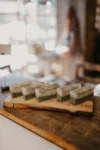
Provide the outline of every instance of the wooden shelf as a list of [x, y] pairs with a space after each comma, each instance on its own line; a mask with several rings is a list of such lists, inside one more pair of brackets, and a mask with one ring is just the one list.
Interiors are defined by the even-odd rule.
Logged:
[[97, 84], [100, 83], [100, 78], [93, 77], [87, 76], [85, 76], [84, 79], [85, 81], [95, 83]]
[[96, 64], [85, 62], [84, 64], [84, 68], [87, 70], [93, 71], [97, 71], [100, 72], [100, 64]]
[[96, 83], [100, 83], [100, 77], [95, 77], [89, 76], [85, 74], [83, 75], [85, 76], [81, 77], [79, 75], [79, 70], [81, 69], [84, 71], [82, 72], [87, 71], [95, 71], [100, 72], [100, 64], [96, 64], [85, 62], [82, 64], [77, 64], [76, 69], [76, 74], [75, 75], [76, 79], [81, 79], [88, 82], [94, 83], [98, 84]]

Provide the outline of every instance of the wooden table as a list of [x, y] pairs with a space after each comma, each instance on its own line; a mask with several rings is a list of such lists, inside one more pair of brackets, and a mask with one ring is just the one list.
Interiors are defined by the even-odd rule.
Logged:
[[[82, 116], [73, 116], [69, 114], [65, 113], [45, 111], [35, 110], [33, 110], [33, 114], [34, 118], [35, 119], [39, 117], [43, 119], [41, 119], [41, 124], [42, 125], [38, 124], [38, 120], [39, 119], [35, 120], [35, 122], [38, 126], [39, 127], [46, 128], [46, 130], [51, 131], [57, 136], [58, 136], [63, 139], [67, 144], [65, 145], [63, 145], [63, 147], [61, 142], [59, 145], [65, 149], [72, 150], [95, 150], [100, 150], [100, 98], [96, 97], [95, 96], [94, 105], [94, 113], [92, 117]], [[2, 103], [6, 96], [8, 96], [8, 93], [4, 93], [0, 94], [0, 107], [2, 107]], [[19, 117], [19, 108], [17, 113], [16, 109], [14, 113], [16, 113]], [[25, 110], [28, 114], [30, 110], [32, 113], [32, 110], [27, 109]], [[27, 119], [24, 115], [22, 119]], [[49, 122], [45, 120], [48, 120], [46, 117], [49, 117]], [[21, 113], [23, 113], [23, 110], [20, 109]], [[13, 110], [9, 110], [8, 108], [8, 112], [10, 112]], [[66, 149], [66, 145], [69, 147], [67, 148]], [[55, 125], [55, 124], [57, 124], [56, 128]], [[46, 116], [44, 117], [42, 116]]]

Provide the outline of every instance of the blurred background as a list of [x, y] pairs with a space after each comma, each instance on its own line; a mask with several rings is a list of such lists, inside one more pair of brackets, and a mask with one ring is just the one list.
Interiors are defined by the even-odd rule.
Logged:
[[100, 0], [53, 0], [0, 0], [0, 77], [4, 77], [8, 72], [7, 67], [8, 69], [10, 65], [10, 73], [20, 75], [34, 79], [45, 81], [58, 81], [63, 83], [68, 82], [75, 80], [83, 80], [89, 82], [96, 83], [100, 83]]

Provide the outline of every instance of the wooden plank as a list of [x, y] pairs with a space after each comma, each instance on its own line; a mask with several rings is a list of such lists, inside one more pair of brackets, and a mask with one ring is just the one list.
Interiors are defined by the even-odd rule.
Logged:
[[14, 121], [19, 124], [35, 133], [48, 140], [52, 142], [65, 149], [72, 150], [79, 150], [73, 146], [74, 145], [69, 144], [55, 135], [47, 131], [42, 130], [41, 128], [37, 128], [36, 126], [29, 123], [19, 118], [4, 110], [0, 109], [0, 114]]
[[54, 98], [50, 100], [39, 103], [36, 99], [37, 98], [32, 99], [28, 101], [25, 101], [22, 96], [20, 97], [16, 97], [18, 98], [11, 99], [11, 97], [8, 97], [10, 98], [4, 101], [4, 106], [6, 107], [21, 108], [33, 108], [37, 109], [50, 110], [56, 111], [69, 112], [73, 114], [92, 114], [93, 112], [93, 99], [87, 101], [81, 104], [75, 106], [73, 105], [68, 101], [62, 103], [56, 100], [58, 99]]
[[100, 126], [99, 128], [100, 121], [95, 119], [95, 117], [77, 116], [73, 116], [69, 114], [60, 112], [44, 111], [37, 110], [31, 109], [18, 109], [8, 108], [4, 108], [4, 110], [0, 110], [0, 113], [6, 117], [14, 121], [19, 124], [35, 133], [52, 142], [53, 142], [58, 145], [65, 149], [70, 150], [86, 150], [88, 149], [95, 150], [93, 149], [100, 150]]

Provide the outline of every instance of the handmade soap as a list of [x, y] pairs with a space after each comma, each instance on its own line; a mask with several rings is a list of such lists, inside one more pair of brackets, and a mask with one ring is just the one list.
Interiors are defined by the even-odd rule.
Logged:
[[53, 84], [51, 84], [47, 86], [41, 87], [43, 88], [38, 88], [35, 90], [36, 98], [39, 102], [40, 102], [51, 99], [52, 98], [56, 97], [57, 93], [57, 89], [59, 86], [59, 84], [55, 83]]
[[79, 104], [85, 101], [91, 99], [89, 98], [93, 97], [93, 87], [89, 86], [85, 87], [82, 87], [78, 89], [74, 90], [70, 92], [70, 104], [71, 102], [74, 106], [75, 105]]
[[22, 89], [22, 93], [25, 100], [29, 100], [35, 97], [35, 89], [38, 88], [39, 88], [45, 85], [45, 83], [43, 82], [39, 82], [41, 83], [36, 83], [29, 86], [23, 87]]
[[66, 101], [70, 99], [70, 91], [76, 89], [80, 88], [81, 86], [81, 84], [72, 84], [70, 85], [69, 85], [57, 88], [57, 99], [61, 102], [62, 102]]
[[10, 87], [10, 91], [13, 98], [15, 98], [21, 96], [22, 96], [22, 88], [26, 86], [29, 86], [33, 83], [30, 81], [28, 81], [23, 83], [12, 85]]

